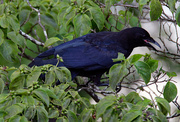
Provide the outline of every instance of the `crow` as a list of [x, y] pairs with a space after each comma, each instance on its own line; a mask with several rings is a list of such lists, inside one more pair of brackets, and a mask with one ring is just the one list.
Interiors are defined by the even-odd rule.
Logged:
[[[37, 66], [41, 66], [47, 64], [49, 64], [56, 65], [58, 61], [57, 59], [57, 55], [58, 55], [63, 58], [63, 62], [59, 62], [58, 67], [64, 66], [70, 70], [72, 78], [72, 80], [77, 76], [83, 76], [87, 77], [96, 84], [100, 84], [100, 80], [102, 75], [106, 72], [109, 71], [110, 67], [116, 63], [111, 59], [117, 58], [118, 54], [118, 52], [123, 53], [126, 58], [129, 56], [135, 47], [144, 46], [146, 46], [156, 50], [150, 43], [154, 43], [156, 45], [160, 47], [160, 46], [149, 34], [145, 29], [138, 27], [134, 27], [132, 28], [128, 28], [123, 30], [119, 32], [102, 32], [86, 34], [86, 35], [80, 37], [59, 45], [48, 50], [38, 55], [29, 65], [31, 67], [35, 65]], [[47, 57], [52, 56], [53, 54], [53, 59], [47, 59]]]

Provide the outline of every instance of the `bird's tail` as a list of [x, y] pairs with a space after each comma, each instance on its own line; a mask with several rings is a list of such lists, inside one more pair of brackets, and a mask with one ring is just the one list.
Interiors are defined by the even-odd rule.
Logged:
[[[58, 60], [54, 58], [52, 59], [43, 60], [42, 58], [35, 57], [37, 58], [33, 59], [33, 61], [28, 65], [29, 67], [36, 66], [42, 66], [48, 64], [56, 65], [58, 61]], [[59, 66], [63, 66], [63, 64], [61, 63], [59, 64], [57, 65]]]

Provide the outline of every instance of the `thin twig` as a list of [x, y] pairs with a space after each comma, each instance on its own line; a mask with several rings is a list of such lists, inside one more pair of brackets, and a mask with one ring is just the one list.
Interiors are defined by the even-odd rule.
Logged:
[[29, 39], [29, 40], [37, 45], [42, 46], [44, 46], [44, 43], [40, 42], [27, 34], [21, 30], [18, 32], [27, 39]]

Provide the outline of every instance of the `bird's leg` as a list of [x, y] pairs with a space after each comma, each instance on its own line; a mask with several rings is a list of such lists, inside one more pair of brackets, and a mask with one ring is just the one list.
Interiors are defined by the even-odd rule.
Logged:
[[93, 80], [94, 84], [97, 86], [109, 86], [109, 79], [106, 83], [106, 81], [104, 82], [100, 82], [102, 74], [98, 75], [96, 75], [96, 76]]
[[116, 87], [116, 93], [118, 93], [121, 89], [121, 87], [122, 81], [119, 83], [118, 84]]

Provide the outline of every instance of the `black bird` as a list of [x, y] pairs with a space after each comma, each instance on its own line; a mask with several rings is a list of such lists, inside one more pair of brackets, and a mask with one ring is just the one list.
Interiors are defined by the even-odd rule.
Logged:
[[[63, 61], [58, 64], [58, 67], [63, 66], [69, 69], [71, 73], [73, 79], [77, 76], [83, 76], [88, 77], [97, 84], [100, 84], [100, 80], [103, 73], [107, 72], [111, 66], [115, 64], [112, 59], [117, 58], [118, 54], [118, 52], [123, 53], [126, 58], [130, 55], [132, 51], [135, 47], [144, 46], [150, 47], [156, 50], [150, 43], [154, 43], [156, 45], [160, 47], [160, 45], [151, 37], [150, 36], [148, 32], [142, 28], [138, 27], [134, 27], [132, 28], [128, 28], [123, 30], [119, 32], [105, 32], [93, 33], [85, 35], [62, 44], [52, 48], [38, 55], [29, 65], [31, 67], [35, 65], [37, 66], [41, 66], [47, 64], [51, 64], [56, 65], [57, 63], [57, 57], [56, 59], [57, 54], [62, 57]], [[52, 55], [55, 57], [52, 59], [44, 59]]]

